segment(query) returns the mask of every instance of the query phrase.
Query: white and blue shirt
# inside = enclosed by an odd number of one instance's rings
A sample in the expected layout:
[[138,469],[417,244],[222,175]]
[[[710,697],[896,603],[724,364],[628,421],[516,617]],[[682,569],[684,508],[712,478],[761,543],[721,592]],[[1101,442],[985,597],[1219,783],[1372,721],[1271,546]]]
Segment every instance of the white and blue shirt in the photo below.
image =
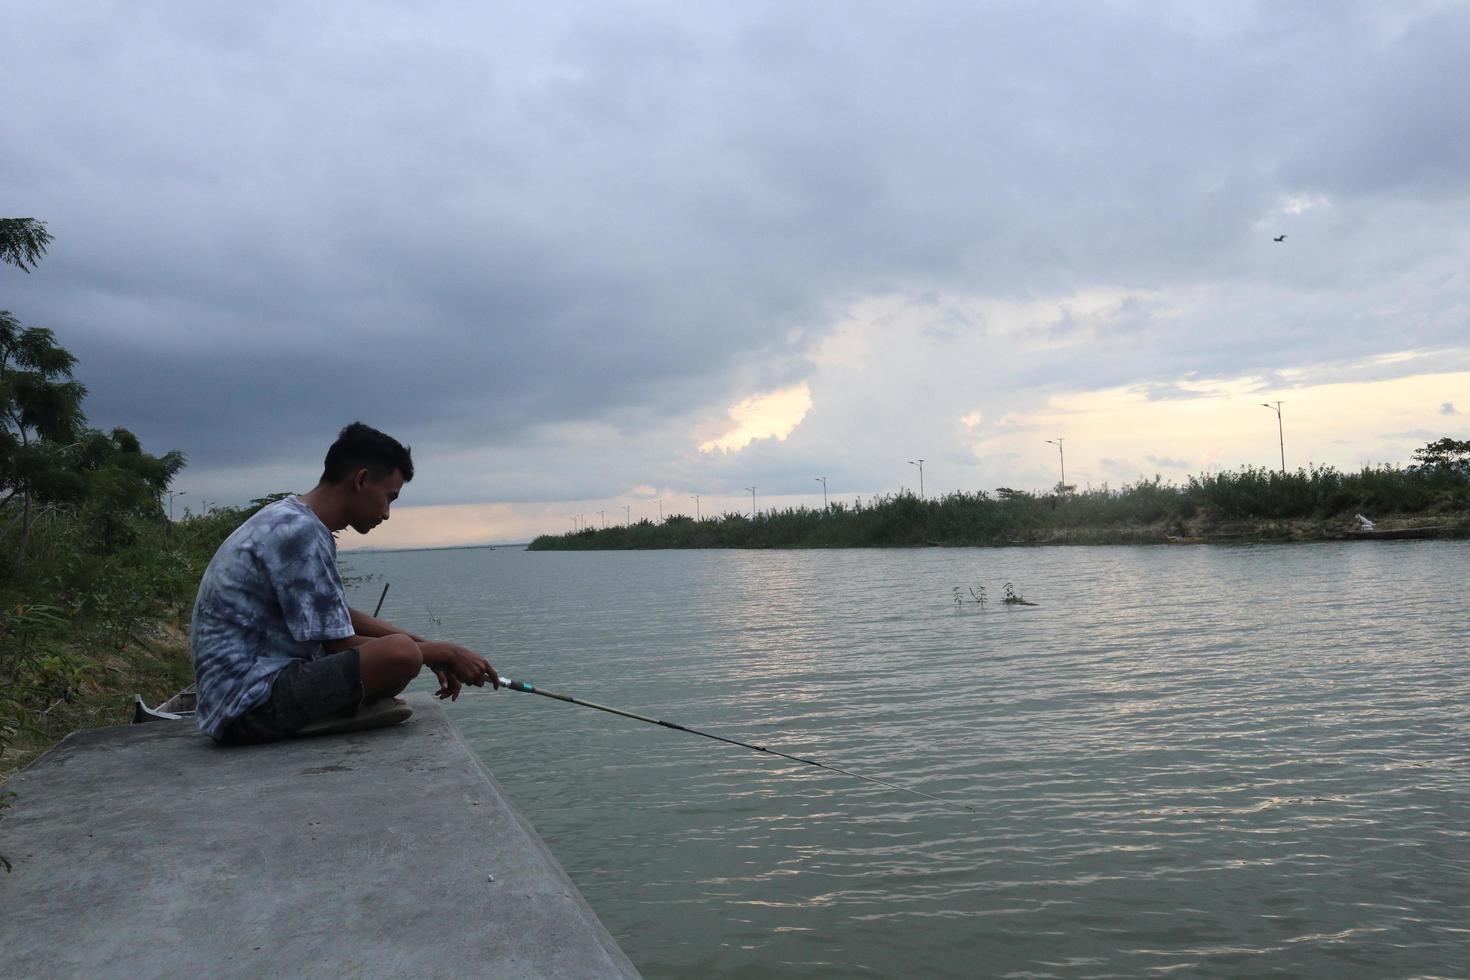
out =
[[276,674],[294,660],[311,660],[324,655],[323,642],[351,637],[354,632],[336,560],[336,543],[330,531],[302,499],[292,496],[266,506],[235,530],[217,550],[201,581],[192,616],[191,649],[197,688],[197,724],[205,734],[218,738],[229,723],[267,698]]

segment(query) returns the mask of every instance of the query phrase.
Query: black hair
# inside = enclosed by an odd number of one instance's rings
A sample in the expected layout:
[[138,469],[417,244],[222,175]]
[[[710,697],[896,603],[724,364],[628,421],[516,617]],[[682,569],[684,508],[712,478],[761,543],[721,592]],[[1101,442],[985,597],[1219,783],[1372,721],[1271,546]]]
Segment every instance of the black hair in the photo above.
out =
[[360,422],[355,422],[342,429],[326,455],[321,484],[336,484],[357,470],[365,468],[377,479],[382,479],[396,470],[400,472],[405,482],[412,480],[414,472],[410,449],[389,436]]

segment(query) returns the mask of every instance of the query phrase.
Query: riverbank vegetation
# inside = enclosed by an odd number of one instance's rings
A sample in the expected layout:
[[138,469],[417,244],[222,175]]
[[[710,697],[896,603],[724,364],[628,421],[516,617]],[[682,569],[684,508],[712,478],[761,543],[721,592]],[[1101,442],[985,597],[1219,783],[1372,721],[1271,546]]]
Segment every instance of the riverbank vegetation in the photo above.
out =
[[[103,432],[89,426],[82,407],[87,388],[72,374],[76,361],[47,328],[23,325],[14,314],[0,309],[0,779],[72,729],[127,721],[134,691],[159,701],[188,684],[192,677],[183,630],[198,579],[217,546],[248,512],[225,509],[170,524],[164,503],[171,481],[185,462],[182,453],[149,454],[134,435],[122,427]],[[51,240],[43,223],[31,219],[0,219],[0,259],[29,273]]]
[[795,508],[748,514],[730,513],[700,520],[677,514],[660,523],[645,520],[634,524],[537,537],[528,547],[532,550],[595,550],[600,549],[975,546],[1056,543],[1089,544],[1248,539],[1312,539],[1351,534],[1362,525],[1356,514],[1370,515],[1379,525],[1440,526],[1448,537],[1470,533],[1470,442],[1444,438],[1417,451],[1413,467],[1370,467],[1348,474],[1327,466],[1284,472],[1254,468],[1191,477],[1183,486],[1153,478],[1122,487],[1040,494],[1012,489],[955,493],[925,500],[907,492],[853,504],[833,503],[827,509]]
[[[190,515],[170,525],[159,506],[116,521],[111,539],[100,534],[85,505],[53,506],[36,522],[24,562],[7,570],[0,586],[0,780],[72,730],[126,722],[131,716],[133,694],[141,694],[148,705],[160,702],[193,682],[186,630],[199,579],[218,545],[266,498],[245,509],[218,508],[205,515]],[[14,549],[15,531],[0,537],[0,548]]]

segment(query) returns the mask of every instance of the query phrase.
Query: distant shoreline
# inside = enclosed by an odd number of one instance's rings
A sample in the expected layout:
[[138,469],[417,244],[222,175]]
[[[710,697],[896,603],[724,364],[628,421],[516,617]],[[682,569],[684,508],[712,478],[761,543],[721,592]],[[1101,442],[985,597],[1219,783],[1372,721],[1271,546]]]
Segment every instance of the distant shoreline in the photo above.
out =
[[544,535],[530,542],[528,550],[632,550],[678,548],[796,548],[1218,543],[1470,536],[1470,462],[1457,461],[1409,468],[1367,467],[1355,474],[1318,466],[1292,473],[1254,468],[1191,477],[1186,485],[1169,484],[1157,477],[1113,490],[1105,486],[1080,491],[1062,484],[1044,495],[1005,487],[993,491],[960,491],[932,499],[906,492],[853,503],[833,502],[820,509],[800,508],[694,518],[674,513],[658,523],[645,519],[633,524]]
[[417,552],[468,550],[492,550],[525,548],[529,547],[529,542],[512,542],[510,543],[421,546],[394,548],[366,547],[346,549],[340,551],[343,557],[360,554],[375,554]]
[[1284,521],[1230,522],[1215,529],[1196,528],[1179,535],[1167,527],[1147,526],[1054,528],[1027,532],[1012,537],[983,539],[943,539],[867,544],[835,543],[718,544],[699,541],[688,543],[619,543],[614,539],[569,541],[557,538],[539,539],[526,547],[530,551],[741,550],[825,550],[841,548],[995,548],[1008,547],[1144,545],[1161,546],[1416,540],[1470,540],[1470,515],[1458,515],[1452,520],[1425,522],[1421,519],[1390,516],[1378,522],[1375,531],[1356,531],[1339,521]]

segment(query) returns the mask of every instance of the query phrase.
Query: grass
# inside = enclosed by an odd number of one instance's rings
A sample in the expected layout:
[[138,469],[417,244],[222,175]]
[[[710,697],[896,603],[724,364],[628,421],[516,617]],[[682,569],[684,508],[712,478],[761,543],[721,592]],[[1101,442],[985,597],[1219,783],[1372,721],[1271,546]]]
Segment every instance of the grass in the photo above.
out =
[[133,695],[138,694],[150,705],[159,703],[193,682],[187,637],[161,624],[151,629],[130,649],[97,657],[81,650],[63,648],[48,664],[36,665],[30,678],[31,697],[17,699],[15,707],[23,710],[10,716],[20,722],[0,753],[0,781],[30,762],[72,731],[128,722],[133,713]]
[[152,705],[192,682],[186,627],[199,578],[218,545],[253,510],[224,509],[169,525],[161,520],[135,519],[128,524],[125,535],[109,549],[90,536],[86,525],[62,511],[37,524],[27,562],[0,583],[0,780],[25,764],[71,730],[128,722],[135,692]]

